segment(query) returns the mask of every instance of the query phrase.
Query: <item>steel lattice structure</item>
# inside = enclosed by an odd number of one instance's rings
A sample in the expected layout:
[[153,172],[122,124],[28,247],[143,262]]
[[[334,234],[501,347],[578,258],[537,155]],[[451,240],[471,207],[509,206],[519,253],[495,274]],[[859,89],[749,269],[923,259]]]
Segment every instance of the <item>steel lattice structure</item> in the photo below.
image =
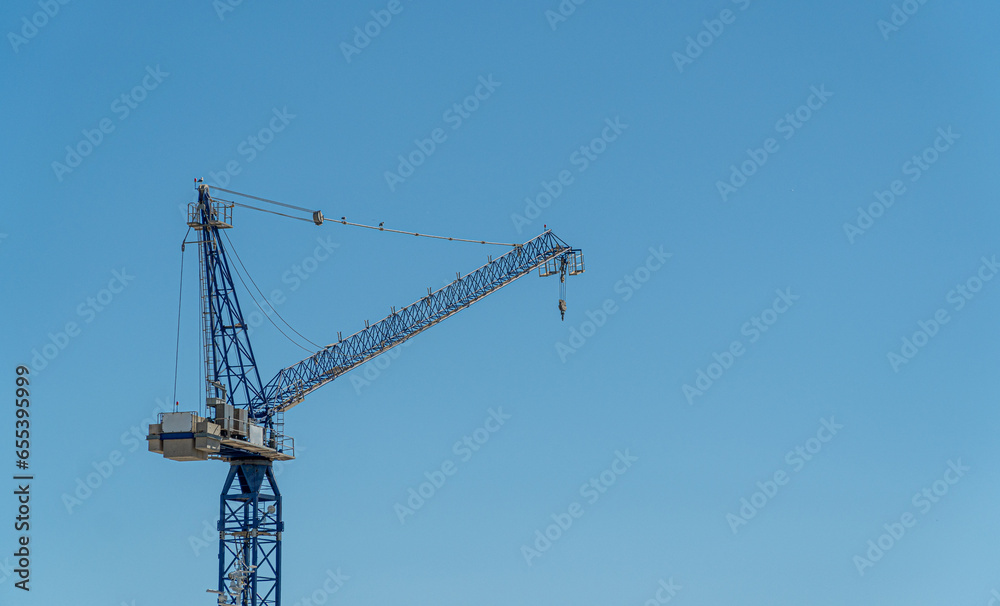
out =
[[[202,417],[190,412],[161,415],[160,424],[150,426],[150,450],[176,460],[204,460],[210,457],[230,462],[230,469],[220,497],[218,604],[245,606],[281,606],[281,547],[284,528],[280,493],[271,468],[273,461],[294,458],[294,445],[282,435],[284,411],[301,402],[308,393],[422,332],[538,268],[542,276],[559,275],[564,287],[566,276],[584,272],[581,250],[573,249],[549,231],[512,250],[427,296],[354,334],[277,373],[266,385],[261,382],[220,230],[231,228],[231,204],[211,199],[208,185],[200,184],[198,202],[189,206],[188,224],[199,233],[202,330],[206,379],[206,410],[215,409],[215,416]],[[561,297],[559,310],[565,312],[565,301]]]
[[260,606],[280,605],[281,534],[284,528],[281,513],[281,496],[275,480],[270,461],[245,461],[231,466],[222,492],[219,523],[220,539],[219,575],[220,581],[219,589],[228,604],[256,604]]
[[[264,388],[264,396],[258,404],[266,411],[285,410],[302,401],[304,396],[341,375],[442,321],[528,273],[555,260],[579,256],[579,251],[572,249],[550,231],[546,232],[433,293],[334,345],[329,346],[314,355],[280,371]],[[577,270],[571,269],[570,274],[582,272],[582,262]]]
[[199,242],[201,287],[202,295],[201,306],[206,369],[206,376],[214,379],[206,383],[207,397],[226,397],[237,406],[248,406],[255,413],[254,403],[260,401],[263,392],[261,379],[256,364],[225,250],[222,244],[219,229],[230,228],[228,212],[232,207],[212,203],[207,188],[200,192],[198,205],[191,214],[189,225],[197,225],[201,234]]

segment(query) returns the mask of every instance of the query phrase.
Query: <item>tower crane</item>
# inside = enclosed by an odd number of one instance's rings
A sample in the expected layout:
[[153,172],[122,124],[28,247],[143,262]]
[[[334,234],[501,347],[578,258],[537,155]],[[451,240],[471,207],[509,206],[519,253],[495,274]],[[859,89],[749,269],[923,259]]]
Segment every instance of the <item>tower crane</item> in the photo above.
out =
[[[540,276],[560,276],[560,313],[565,314],[565,278],[584,272],[582,251],[569,246],[548,230],[468,274],[402,308],[346,338],[340,338],[305,359],[284,368],[265,383],[258,369],[221,234],[231,228],[234,203],[213,198],[208,184],[198,184],[198,201],[188,205],[188,224],[198,235],[203,353],[205,369],[205,416],[192,412],[165,412],[149,427],[148,450],[175,461],[221,460],[230,464],[220,497],[218,579],[217,604],[248,606],[281,606],[282,499],[272,468],[274,462],[294,459],[294,439],[284,434],[284,413],[304,400],[309,393],[444,320],[538,268]],[[318,210],[311,217],[318,226],[325,221]]]

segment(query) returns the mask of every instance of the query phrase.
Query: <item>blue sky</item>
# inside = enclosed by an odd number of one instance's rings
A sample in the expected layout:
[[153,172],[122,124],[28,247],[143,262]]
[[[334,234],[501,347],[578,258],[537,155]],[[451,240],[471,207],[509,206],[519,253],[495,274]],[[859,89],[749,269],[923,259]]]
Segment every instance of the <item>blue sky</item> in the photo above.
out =
[[[988,604],[1000,587],[997,381],[997,264],[995,163],[998,155],[996,2],[818,2],[792,6],[748,0],[684,3],[532,2],[439,7],[407,0],[345,4],[183,0],[153,7],[15,0],[2,7],[5,200],[0,217],[4,331],[0,360],[12,394],[17,364],[32,365],[31,592],[17,590],[0,554],[0,602],[7,604],[212,604],[217,549],[213,534],[225,464],[168,462],[133,437],[172,394],[184,205],[196,198],[192,179],[387,227],[504,242],[525,242],[547,227],[586,255],[587,273],[570,279],[566,322],[558,321],[556,280],[529,276],[414,339],[406,347],[319,390],[286,416],[300,456],[279,470],[285,508],[284,603],[523,604]],[[503,253],[502,249],[304,223],[238,208],[230,238],[258,285],[281,294],[277,309],[301,333],[324,345]],[[177,395],[184,410],[201,406],[195,256],[186,253]],[[251,339],[264,377],[308,355],[259,320]],[[397,505],[449,464],[456,473],[401,522]],[[7,479],[1,555],[14,550],[15,485]],[[0,433],[12,442],[15,408],[6,398]],[[489,437],[475,452],[461,443],[474,435]],[[400,155],[423,159],[402,176]]]

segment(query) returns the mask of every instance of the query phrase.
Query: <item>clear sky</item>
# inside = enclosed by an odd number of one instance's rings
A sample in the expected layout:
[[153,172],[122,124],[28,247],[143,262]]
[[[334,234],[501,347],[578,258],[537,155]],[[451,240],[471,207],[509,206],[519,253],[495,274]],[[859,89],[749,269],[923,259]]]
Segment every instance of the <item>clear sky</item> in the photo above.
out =
[[[183,0],[158,4],[9,0],[0,11],[5,194],[0,221],[3,326],[0,491],[0,604],[210,604],[217,571],[215,525],[225,463],[177,463],[144,451],[145,422],[172,397],[185,205],[196,198],[193,179],[390,228],[506,242],[525,242],[547,227],[585,254],[587,273],[570,279],[566,320],[559,321],[557,281],[529,276],[412,340],[408,346],[321,389],[286,415],[300,457],[279,469],[285,508],[284,603],[433,605],[854,604],[985,605],[1000,594],[1000,504],[997,307],[1000,296],[996,168],[1000,6],[991,1],[625,2],[555,0],[441,5],[403,0],[344,3]],[[305,223],[238,208],[229,236],[253,278],[289,323],[316,343],[328,344],[478,266],[503,249]],[[16,365],[31,365],[31,592],[15,588],[14,404]],[[201,407],[196,259],[190,246],[185,256],[177,398],[185,411]],[[264,379],[308,354],[258,318],[252,338]]]

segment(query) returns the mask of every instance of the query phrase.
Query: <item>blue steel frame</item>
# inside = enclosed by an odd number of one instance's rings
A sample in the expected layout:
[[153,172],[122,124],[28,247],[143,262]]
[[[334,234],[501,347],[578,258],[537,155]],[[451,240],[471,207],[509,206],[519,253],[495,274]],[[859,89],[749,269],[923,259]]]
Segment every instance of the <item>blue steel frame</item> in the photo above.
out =
[[[202,256],[204,287],[206,291],[203,295],[209,335],[204,336],[210,340],[213,367],[210,371],[216,383],[224,382],[228,389],[227,402],[235,406],[248,407],[255,418],[262,412],[255,404],[260,401],[263,392],[261,379],[255,361],[246,326],[238,300],[225,249],[220,238],[218,205],[211,200],[207,186],[201,186],[199,192],[199,206],[201,238],[199,244]],[[214,397],[222,397],[221,390],[209,381],[208,387],[210,391],[214,390]]]
[[310,357],[282,370],[265,385],[262,401],[255,403],[267,410],[268,414],[287,409],[302,401],[307,394],[345,373],[436,324],[552,260],[571,257],[581,251],[571,248],[549,230],[463,277],[334,345],[329,346]]
[[[220,497],[218,603],[243,606],[280,606],[280,568],[282,520],[280,494],[272,472],[272,462],[248,452],[226,447],[220,454],[231,460],[231,468]],[[273,423],[258,404],[263,390],[226,254],[220,235],[220,228],[228,228],[220,206],[210,198],[208,187],[203,185],[199,189],[198,221],[195,227],[200,231],[199,248],[201,257],[204,334],[208,369],[206,384],[208,396],[225,398],[228,403],[248,409],[250,415],[269,428]],[[219,385],[228,387],[225,395]],[[272,513],[267,510],[272,504],[275,508]]]
[[[228,389],[228,403],[248,409],[249,416],[272,431],[276,415],[302,401],[307,394],[460,311],[510,283],[553,260],[576,260],[581,253],[548,231],[410,305],[343,340],[279,372],[270,382],[263,386],[256,364],[218,228],[231,227],[220,220],[219,204],[211,199],[207,185],[199,186],[199,245],[202,256],[206,345],[211,350],[212,364],[207,378],[209,395],[224,397],[217,385],[224,381]],[[220,454],[232,464],[220,498],[219,603],[243,606],[281,606],[281,497],[273,474],[271,461],[249,452],[227,447]]]
[[218,529],[220,533],[219,581],[218,591],[224,600],[219,603],[245,606],[280,606],[281,582],[281,535],[283,528],[281,496],[274,477],[270,460],[233,462],[221,495],[220,514]]

